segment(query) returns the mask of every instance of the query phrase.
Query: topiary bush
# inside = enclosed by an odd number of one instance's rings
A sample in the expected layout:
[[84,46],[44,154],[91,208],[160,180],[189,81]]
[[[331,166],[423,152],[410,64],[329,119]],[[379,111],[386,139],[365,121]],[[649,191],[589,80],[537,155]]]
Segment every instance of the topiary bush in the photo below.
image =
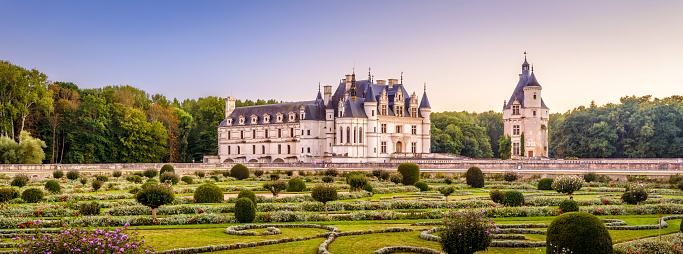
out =
[[508,206],[512,207],[521,206],[523,205],[525,200],[524,196],[521,192],[512,190],[514,191],[506,191],[505,194],[505,204]]
[[249,169],[245,166],[241,164],[237,164],[231,168],[230,173],[231,176],[239,180],[247,179],[249,176]]
[[162,175],[167,172],[175,173],[175,170],[173,166],[169,164],[164,164],[159,171],[159,174]]
[[584,181],[587,182],[593,182],[598,180],[598,175],[594,172],[586,172],[583,176]]
[[173,172],[163,172],[159,177],[160,182],[165,183],[171,183],[172,185],[176,185],[179,181],[179,177]]
[[567,199],[560,202],[559,207],[561,213],[572,212],[577,212],[579,211],[579,207],[578,202],[575,201],[570,199]]
[[583,212],[569,212],[558,216],[553,220],[547,230],[546,243],[546,254],[565,253],[600,254],[613,253],[612,240],[604,224],[596,216]]
[[416,182],[415,181],[414,186],[421,190],[422,191],[429,191],[430,189],[430,188],[427,183],[420,181]]
[[645,189],[641,186],[635,186],[629,187],[629,190],[624,193],[621,197],[622,200],[628,204],[634,205],[638,204],[643,201],[647,200],[648,196],[648,194]]
[[372,171],[372,175],[377,178],[379,179],[382,173],[382,172],[386,171],[382,169],[373,169]]
[[544,179],[540,179],[538,183],[538,190],[552,190],[552,186],[553,180],[552,178],[542,178]]
[[403,163],[398,166],[398,171],[400,175],[401,173],[402,179],[402,183],[405,185],[412,185],[416,182],[420,180],[420,170],[419,166],[413,163]]
[[444,221],[445,228],[441,233],[441,246],[443,251],[448,254],[471,254],[480,251],[487,250],[491,243],[492,239],[492,233],[497,231],[497,228],[492,221],[485,217],[484,211],[468,210],[458,212],[451,210],[446,213],[446,217]]
[[324,204],[325,211],[326,215],[328,215],[327,202],[337,200],[338,196],[337,197],[337,192],[335,187],[331,185],[316,185],[312,190],[311,195],[313,199]]
[[24,190],[21,196],[21,199],[28,203],[36,203],[42,200],[42,199],[44,195],[43,191],[37,188],[30,188],[25,190]]
[[25,186],[26,186],[30,179],[28,175],[24,174],[18,174],[14,176],[10,184],[11,186],[15,186],[21,188]]
[[503,173],[503,179],[508,182],[512,182],[516,181],[519,177],[519,176],[516,171],[510,170],[508,170]]
[[332,167],[329,168],[324,171],[324,175],[332,177],[336,177],[338,174],[338,170],[336,168]]
[[56,180],[48,180],[45,184],[44,188],[49,192],[53,194],[61,193],[61,187],[58,181]]
[[18,198],[18,191],[14,190],[16,189],[8,188],[0,188],[0,203],[4,203],[16,198]]
[[95,202],[87,202],[80,205],[78,210],[81,215],[99,215],[101,210],[100,206]]
[[506,195],[505,192],[497,190],[493,190],[489,192],[489,195],[491,199],[494,203],[501,204],[505,204]]
[[[172,203],[175,198],[172,187],[166,184],[153,184],[145,188],[143,188],[138,191],[136,195],[136,200],[141,204],[150,207],[152,210],[152,217],[156,222],[156,212],[158,207],[168,204]],[[195,200],[197,195],[197,192],[195,192]],[[199,191],[199,188],[196,190]],[[222,198],[222,192],[221,195]]]
[[71,171],[68,171],[66,175],[67,179],[71,180],[75,180],[79,178],[79,174],[80,175],[78,171],[74,170],[69,170]]
[[298,178],[293,178],[288,181],[288,185],[287,190],[289,192],[301,192],[306,190],[306,185],[304,181],[302,179]]
[[87,178],[81,178],[80,181],[81,184],[83,185],[87,184],[87,180],[88,182]]
[[329,176],[324,176],[322,179],[322,181],[326,183],[330,183],[334,181],[334,178]]
[[368,181],[366,177],[362,175],[358,174],[354,174],[356,175],[352,175],[347,179],[348,183],[353,191],[360,191],[364,186],[368,184]]
[[385,181],[389,179],[391,174],[390,172],[386,171],[382,171],[380,174],[380,175],[379,179]]
[[224,201],[224,196],[223,192],[220,187],[212,183],[205,183],[197,188],[194,193],[194,199],[195,203],[218,203]]
[[261,177],[264,173],[264,171],[262,170],[256,170],[255,169],[254,174],[256,177]]
[[444,179],[444,183],[448,184],[446,185],[451,185],[453,182],[453,180],[449,177],[448,177]]
[[130,175],[126,177],[126,180],[133,183],[138,183],[136,184],[142,183],[142,178],[138,175]]
[[270,180],[273,181],[280,179],[280,178],[279,174],[275,173],[273,173],[269,175]]
[[197,176],[200,178],[206,177],[205,176],[205,172],[203,171],[196,171],[195,174]]
[[561,175],[556,178],[551,185],[554,190],[561,193],[569,194],[571,199],[573,199],[572,194],[576,191],[580,190],[584,181],[582,177],[575,175]]
[[96,175],[96,180],[103,182],[107,182],[109,180],[107,176],[103,175],[98,175],[97,177]]
[[222,171],[221,174],[225,177],[230,177],[230,171],[228,170],[224,170],[226,171]]
[[181,181],[185,182],[187,184],[192,184],[193,182],[193,181],[192,177],[188,176],[183,176],[181,179]]
[[295,171],[289,170],[284,172],[286,173],[285,174],[290,177],[293,176],[293,172]]
[[402,178],[401,175],[394,173],[395,174],[391,174],[390,179],[390,181],[396,184],[398,184],[402,182]]
[[364,190],[366,191],[374,194],[374,190],[371,184],[367,183],[369,184],[367,184],[363,187],[363,191]]
[[279,193],[287,188],[287,184],[286,182],[281,180],[276,180],[278,181],[269,181],[265,183],[264,183],[263,187],[267,190],[268,190],[272,193],[274,197],[277,197]]
[[112,175],[113,177],[118,178],[122,176],[122,171],[118,170],[114,170],[116,171],[113,171]]
[[150,178],[156,177],[158,175],[158,171],[156,169],[150,168],[145,170],[144,169],[143,174],[144,176]]
[[215,182],[219,182],[220,181],[218,177],[219,176],[214,175],[209,178],[213,179]]
[[102,187],[103,183],[104,182],[97,180],[93,180],[95,181],[92,181],[91,185],[94,191],[96,192]]
[[446,202],[448,202],[448,196],[449,196],[455,192],[455,188],[451,186],[446,186],[448,187],[442,187],[438,189],[440,193],[446,197]]
[[244,189],[240,191],[237,197],[237,199],[243,198],[247,198],[251,200],[255,206],[257,202],[257,199],[255,194],[252,190],[248,189]]
[[236,199],[235,208],[235,219],[240,223],[250,223],[254,221],[256,214],[256,205],[248,198],[244,197]]
[[483,173],[480,168],[476,167],[470,167],[466,173],[466,183],[469,185],[473,188],[483,188],[484,186],[484,177]]
[[64,176],[64,172],[61,170],[57,170],[53,171],[53,178],[58,179],[62,178]]

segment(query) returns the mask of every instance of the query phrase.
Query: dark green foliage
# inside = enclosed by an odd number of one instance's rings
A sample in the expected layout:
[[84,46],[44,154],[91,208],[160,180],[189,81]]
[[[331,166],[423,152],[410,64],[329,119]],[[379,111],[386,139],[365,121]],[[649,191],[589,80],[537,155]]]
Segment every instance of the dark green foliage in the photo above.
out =
[[503,173],[503,179],[508,182],[512,182],[516,181],[519,177],[519,176],[516,171],[508,170]]
[[499,149],[498,150],[499,155],[501,159],[505,160],[510,158],[511,156],[511,137],[508,135],[502,135],[498,140]]
[[277,197],[277,196],[281,191],[286,189],[287,187],[287,183],[281,180],[276,180],[278,181],[269,181],[267,182],[263,185],[265,189],[270,191],[273,195],[273,196]]
[[623,194],[622,195],[621,199],[628,204],[634,205],[638,204],[643,201],[647,200],[648,196],[648,194],[644,188],[638,186],[636,187],[631,187],[629,191],[628,191]]
[[36,203],[42,200],[42,199],[44,195],[43,191],[37,188],[30,188],[25,190],[24,190],[21,196],[21,199],[28,203]]
[[313,179],[309,177],[308,176],[305,180],[306,183],[310,183],[313,182]]
[[445,178],[444,183],[448,184],[446,185],[451,185],[453,182],[451,178],[450,177],[446,177],[448,178]]
[[368,191],[366,192],[374,193],[374,190],[371,184],[367,183],[369,184],[366,184],[363,188],[363,190]]
[[438,189],[439,192],[447,198],[452,194],[455,192],[455,188],[451,186],[445,186],[447,187],[442,187]]
[[[171,187],[167,185],[161,184],[153,184],[145,188],[140,189],[136,195],[136,200],[141,204],[150,207],[152,211],[153,218],[156,219],[156,209],[161,206],[172,203],[175,198],[175,196]],[[195,199],[197,194],[195,191]]]
[[280,178],[279,174],[275,173],[271,173],[269,177],[271,181],[274,181],[279,179]]
[[503,135],[503,129],[502,114],[497,112],[490,111],[481,113],[470,113],[464,112],[451,112],[431,113],[431,120],[432,126],[430,131],[431,135],[431,153],[451,153],[476,158],[487,158],[498,157],[498,138]]
[[173,166],[169,164],[164,164],[159,171],[160,176],[161,175],[167,172],[170,172],[175,173],[175,170]]
[[205,176],[205,172],[203,171],[196,171],[195,174],[197,176],[200,178],[206,177]]
[[98,175],[96,178],[96,180],[103,182],[107,182],[109,180],[107,176],[103,175]]
[[80,179],[80,183],[83,185],[87,184],[87,180],[88,182],[87,178],[84,177]]
[[570,199],[564,199],[559,205],[559,209],[560,209],[562,213],[571,212],[577,212],[579,211],[579,207],[578,202],[575,201]]
[[134,183],[142,183],[142,178],[138,175],[128,175],[126,178],[127,181]]
[[4,203],[15,198],[15,193],[12,188],[0,188],[0,203]]
[[254,221],[256,214],[256,206],[251,199],[244,197],[246,198],[237,198],[235,205],[235,219],[240,223],[250,223]]
[[337,200],[337,192],[335,187],[331,185],[316,185],[312,190],[311,195],[313,199],[324,204],[326,214],[327,216],[327,208],[326,203],[332,201]]
[[53,171],[53,178],[58,179],[62,178],[64,176],[64,172],[60,170],[57,170]]
[[24,174],[18,174],[16,175],[15,175],[11,182],[10,186],[15,186],[21,188],[25,186],[26,186],[30,179],[28,175]]
[[156,169],[150,168],[145,170],[144,170],[143,174],[145,177],[152,178],[157,176],[158,175],[158,171]]
[[402,177],[398,174],[392,174],[390,177],[390,181],[396,184],[398,184],[402,182]]
[[679,173],[678,173],[674,175],[669,176],[668,183],[674,185],[678,184],[682,179]]
[[142,177],[144,176],[143,173],[144,172],[138,171],[134,172],[133,171],[132,175],[136,175]]
[[95,181],[92,181],[91,185],[95,192],[96,192],[102,187],[103,183],[104,182],[97,180],[93,180]]
[[292,175],[293,177],[293,171],[291,170],[287,170],[289,171],[285,171],[285,173],[286,175],[291,177]]
[[683,181],[679,181],[678,185],[677,183],[677,188],[681,190],[683,190]]
[[194,201],[197,203],[218,203],[224,201],[224,197],[223,192],[220,187],[212,183],[205,183],[196,189],[194,193]]
[[413,163],[403,163],[398,166],[398,172],[401,174],[402,178],[402,183],[405,185],[412,185],[416,182],[420,180],[420,170],[419,166]]
[[239,180],[241,180],[245,179],[249,177],[249,169],[245,166],[241,164],[237,164],[231,168],[230,173],[231,176]]
[[323,178],[322,176],[322,181],[326,183],[329,183],[334,181],[334,178],[329,176],[324,176]]
[[560,253],[560,250],[564,249],[569,251],[563,253],[601,254],[609,254],[613,253],[612,240],[605,226],[596,216],[583,212],[569,212],[558,216],[554,219],[547,230],[547,235],[546,240],[547,246],[546,253],[551,254]]
[[484,176],[482,170],[477,167],[470,167],[466,173],[466,183],[472,187],[473,188],[483,188],[484,186]]
[[589,182],[587,183],[593,182],[598,180],[598,175],[594,172],[588,172],[583,175],[584,181]]
[[354,175],[352,175],[348,177],[347,181],[353,191],[357,191],[362,189],[368,182],[367,178],[365,176],[358,174]]
[[288,181],[288,185],[287,190],[289,192],[301,192],[306,190],[306,185],[304,181],[299,178],[293,178]]
[[554,180],[555,179],[549,178],[542,178],[544,179],[540,179],[538,183],[538,190],[552,190],[552,184]]
[[501,204],[505,204],[506,195],[505,192],[497,190],[493,190],[489,192],[489,195],[491,199],[494,203]]
[[252,190],[248,189],[244,189],[240,191],[237,197],[237,199],[243,198],[247,198],[251,200],[255,206],[257,202],[257,199],[255,194]]
[[430,190],[430,188],[427,183],[420,181],[416,182],[415,181],[414,186],[421,190],[422,191],[426,191]]
[[264,171],[262,170],[255,170],[254,173],[255,176],[258,177],[262,176],[264,173]]
[[157,181],[153,179],[150,179],[144,183],[140,188],[143,189],[153,185],[155,185],[159,183]]
[[163,183],[171,183],[172,185],[176,185],[179,181],[179,177],[173,172],[163,172],[159,177],[160,182]]
[[335,177],[338,175],[338,170],[336,168],[332,167],[330,168],[329,168],[324,171],[324,175],[328,176]]
[[112,175],[113,177],[118,178],[122,176],[122,171],[118,170],[114,170],[116,171],[113,171]]
[[521,206],[524,204],[525,199],[522,193],[521,192],[512,190],[513,191],[506,191],[505,194],[505,204],[512,207]]
[[134,187],[130,189],[129,192],[130,194],[134,194],[138,193],[141,188],[139,187]]
[[379,179],[382,173],[385,172],[386,172],[386,170],[380,169],[373,169],[372,171],[372,175],[377,178]]
[[61,187],[58,181],[56,180],[48,180],[45,184],[45,186],[44,186],[47,191],[53,194],[61,193]]
[[78,210],[81,215],[99,215],[101,210],[100,206],[95,202],[87,202],[80,205]]
[[385,181],[389,179],[391,174],[389,173],[391,172],[386,171],[382,171],[380,175],[379,179]]
[[226,170],[224,171],[222,171],[221,174],[225,177],[230,177],[230,171]]
[[192,184],[193,182],[193,181],[192,177],[188,176],[183,176],[181,179],[181,181],[185,182],[187,184]]
[[220,181],[218,177],[219,176],[214,175],[209,178],[213,179],[215,182],[219,182]]

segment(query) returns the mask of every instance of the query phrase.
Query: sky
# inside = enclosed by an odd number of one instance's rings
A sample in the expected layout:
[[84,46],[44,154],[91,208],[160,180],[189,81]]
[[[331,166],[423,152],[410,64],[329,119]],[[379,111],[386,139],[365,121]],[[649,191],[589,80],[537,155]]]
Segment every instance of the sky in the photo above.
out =
[[466,110],[471,112],[502,111],[503,101],[509,99],[517,83],[525,52],[543,89],[542,96],[550,111],[563,113],[593,100],[599,105],[619,102],[620,97],[650,95],[661,98],[682,94],[683,82],[683,1],[438,1],[400,1],[396,0],[356,1],[14,1],[0,0],[0,59],[27,68],[35,68],[46,74],[51,81],[72,82],[82,88],[97,88],[112,85],[129,85],[180,100],[210,96],[289,101],[313,100],[317,94],[318,84],[335,86],[355,69],[358,79],[367,79],[369,67],[375,80],[400,79],[402,71],[405,88],[421,97],[425,82],[433,112]]

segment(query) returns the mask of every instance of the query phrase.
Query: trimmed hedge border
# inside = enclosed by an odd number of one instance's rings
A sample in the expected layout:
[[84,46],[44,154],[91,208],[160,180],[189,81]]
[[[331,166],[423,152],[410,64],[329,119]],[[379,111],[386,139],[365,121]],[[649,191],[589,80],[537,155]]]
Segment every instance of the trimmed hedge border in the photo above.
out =
[[433,254],[446,254],[430,248],[423,247],[401,246],[392,246],[390,247],[385,247],[375,251],[374,254],[379,254],[400,253],[412,253]]

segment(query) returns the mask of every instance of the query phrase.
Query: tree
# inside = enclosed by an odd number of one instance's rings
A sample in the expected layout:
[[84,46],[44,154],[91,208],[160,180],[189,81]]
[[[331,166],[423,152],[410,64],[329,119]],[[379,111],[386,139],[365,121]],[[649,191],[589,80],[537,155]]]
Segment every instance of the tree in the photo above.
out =
[[552,188],[558,192],[568,194],[570,197],[570,199],[573,199],[573,192],[580,190],[584,181],[581,176],[573,175],[561,175],[556,178],[552,183]]
[[39,139],[31,137],[30,133],[26,131],[22,131],[19,136],[19,143],[16,142],[8,137],[0,136],[0,162],[4,164],[41,164],[45,156],[43,149],[46,147],[45,143]]
[[523,157],[525,157],[525,137],[524,132],[522,132],[520,138],[520,155]]
[[443,187],[438,189],[440,193],[446,197],[446,202],[448,202],[448,196],[449,196],[455,192],[455,191],[454,187],[450,186],[446,186],[448,187]]
[[[35,69],[28,70],[5,61],[0,61],[0,131],[1,135],[8,136],[14,139],[17,132],[24,131],[27,117],[35,110],[46,112],[52,110],[52,100],[50,92],[47,88],[47,76]],[[18,129],[15,125],[19,125]]]
[[503,135],[498,139],[499,149],[499,154],[501,159],[505,160],[510,158],[511,156],[511,137],[508,135]]
[[267,190],[268,190],[272,193],[274,197],[277,197],[279,193],[287,188],[287,183],[282,180],[279,180],[275,181],[269,181],[265,183],[264,183],[263,187]]
[[325,184],[326,185],[318,185],[313,188],[311,194],[312,198],[317,201],[323,203],[325,210],[326,216],[328,216],[327,202],[337,200],[337,192],[335,187],[334,186]]
[[153,184],[149,186],[138,191],[136,195],[136,200],[140,203],[151,208],[152,210],[152,216],[155,221],[157,220],[156,213],[157,208],[163,205],[170,204],[175,198],[174,194],[170,185],[160,184]]

